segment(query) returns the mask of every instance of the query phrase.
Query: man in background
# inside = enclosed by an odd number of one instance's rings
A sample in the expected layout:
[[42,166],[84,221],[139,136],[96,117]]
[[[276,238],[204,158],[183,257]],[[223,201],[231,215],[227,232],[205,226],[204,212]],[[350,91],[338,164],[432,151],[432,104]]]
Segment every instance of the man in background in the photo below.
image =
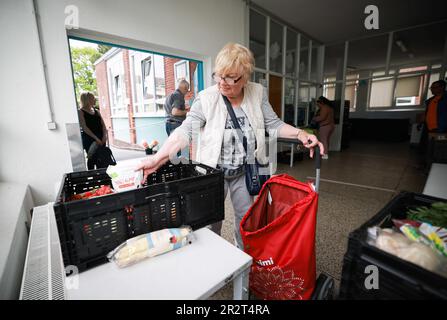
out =
[[177,128],[182,124],[186,117],[186,115],[190,108],[185,106],[185,96],[189,90],[189,83],[185,80],[181,80],[178,85],[177,89],[167,97],[164,106],[166,113],[166,131],[168,136]]
[[425,109],[425,113],[420,115],[418,118],[418,122],[424,125],[422,131],[419,147],[419,153],[424,154],[424,158],[420,163],[427,173],[433,160],[432,158],[433,148],[429,135],[432,134],[447,133],[447,105],[446,82],[443,80],[439,80],[431,83],[430,89],[433,95],[432,97],[425,101],[426,108]]
[[443,80],[439,80],[431,83],[430,89],[433,95],[434,96],[426,101],[425,123],[428,132],[443,133],[447,133],[447,95],[445,94],[446,86],[446,82]]

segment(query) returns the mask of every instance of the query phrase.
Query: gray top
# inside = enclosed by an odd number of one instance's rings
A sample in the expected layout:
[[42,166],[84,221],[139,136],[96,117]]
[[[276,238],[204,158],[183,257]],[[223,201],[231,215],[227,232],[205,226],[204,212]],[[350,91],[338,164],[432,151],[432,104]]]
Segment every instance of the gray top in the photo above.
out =
[[[227,167],[231,169],[239,166],[243,164],[243,160],[245,156],[245,152],[242,144],[238,139],[236,131],[231,129],[231,118],[228,114],[225,129],[220,160],[223,167]],[[191,109],[182,125],[175,130],[182,134],[190,141],[192,138],[192,129],[193,123],[198,124],[202,127],[206,125],[206,120],[202,110],[202,105],[199,97],[197,97],[191,107]],[[266,131],[273,130],[279,130],[281,126],[285,124],[276,114],[273,109],[268,100],[267,93],[264,89],[261,107],[264,119],[264,123]],[[247,143],[249,150],[254,149],[255,136],[247,117],[241,107],[233,108],[242,130],[248,139]]]
[[[242,141],[240,141],[234,126],[230,115],[228,114],[226,121],[224,136],[223,135],[222,149],[220,159],[221,166],[226,169],[236,169],[244,164],[245,160],[245,152]],[[256,139],[253,130],[245,113],[241,107],[233,108],[235,115],[243,134],[247,139],[247,148],[256,144]]]
[[184,111],[185,109],[185,101],[184,96],[178,89],[175,91],[167,97],[165,102],[164,107],[166,114],[166,120],[181,122],[185,120],[186,116],[180,117],[182,116],[173,116],[172,114],[172,110],[174,107],[180,110]]

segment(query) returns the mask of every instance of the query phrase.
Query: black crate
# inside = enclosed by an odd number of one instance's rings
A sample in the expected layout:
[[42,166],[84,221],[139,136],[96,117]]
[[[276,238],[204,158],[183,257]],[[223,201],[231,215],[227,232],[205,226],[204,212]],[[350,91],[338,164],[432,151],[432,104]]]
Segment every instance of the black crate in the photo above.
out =
[[54,208],[65,266],[70,265],[75,265],[82,271],[103,263],[107,261],[106,255],[124,241],[138,235],[166,228],[173,228],[188,224],[194,230],[224,219],[224,185],[222,172],[201,164],[180,164],[176,165],[168,163],[149,176],[146,185],[142,188],[83,200],[67,201],[72,195],[81,193],[105,185],[112,186],[111,180],[104,169],[65,174]]
[[[340,288],[339,298],[346,299],[447,299],[447,278],[441,276],[379,249],[367,243],[367,228],[375,226],[379,226],[383,228],[389,228],[393,226],[392,219],[405,219],[407,209],[418,206],[428,206],[437,201],[446,201],[446,200],[420,194],[406,192],[402,192],[393,199],[377,214],[367,222],[349,235],[348,248],[344,258]],[[370,273],[365,273],[365,268],[369,265],[378,266],[379,276],[379,289],[366,289],[365,282]]]

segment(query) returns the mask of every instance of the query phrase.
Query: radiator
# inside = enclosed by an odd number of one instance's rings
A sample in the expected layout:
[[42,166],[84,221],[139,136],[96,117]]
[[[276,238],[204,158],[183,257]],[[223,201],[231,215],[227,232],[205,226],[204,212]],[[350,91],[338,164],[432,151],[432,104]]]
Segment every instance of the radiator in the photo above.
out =
[[63,300],[66,298],[65,281],[65,273],[57,227],[53,207],[53,202],[43,206],[35,207],[33,211],[31,226],[27,251],[23,275],[20,296],[20,300]]

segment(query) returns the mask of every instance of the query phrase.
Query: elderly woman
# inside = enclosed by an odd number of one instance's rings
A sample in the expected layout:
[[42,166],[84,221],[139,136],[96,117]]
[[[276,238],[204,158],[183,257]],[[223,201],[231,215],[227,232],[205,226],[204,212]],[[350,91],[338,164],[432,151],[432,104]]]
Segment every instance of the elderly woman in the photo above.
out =
[[[183,123],[167,140],[157,154],[148,157],[137,170],[144,169],[144,179],[165,163],[181,149],[188,145],[192,137],[192,132],[197,128],[201,129],[196,157],[196,161],[222,170],[224,174],[224,181],[225,199],[229,191],[235,214],[234,225],[236,246],[243,248],[239,227],[240,221],[253,203],[253,198],[247,190],[243,165],[246,159],[254,156],[245,154],[245,150],[239,139],[222,96],[227,97],[233,109],[241,129],[247,140],[248,153],[253,152],[260,163],[265,163],[265,131],[277,130],[277,136],[286,138],[299,139],[309,150],[313,157],[313,148],[318,144],[323,155],[324,149],[316,137],[289,125],[280,120],[273,110],[268,100],[266,91],[260,84],[249,82],[250,77],[254,67],[254,58],[250,50],[240,44],[228,43],[218,54],[215,61],[215,67],[213,75],[216,84],[200,92],[192,105],[191,110]],[[213,231],[220,234],[222,223],[218,222],[211,227]]]

